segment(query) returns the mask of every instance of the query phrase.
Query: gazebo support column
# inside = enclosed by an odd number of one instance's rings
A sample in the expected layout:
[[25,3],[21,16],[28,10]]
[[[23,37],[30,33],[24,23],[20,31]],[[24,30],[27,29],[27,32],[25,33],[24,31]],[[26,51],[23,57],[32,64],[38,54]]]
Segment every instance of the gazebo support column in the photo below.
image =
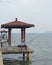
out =
[[2,31],[1,33],[1,39],[2,37]]
[[11,28],[9,28],[8,31],[8,44],[11,45]]
[[24,43],[25,41],[25,28],[21,28],[21,43],[23,39]]
[[[25,44],[25,28],[21,28],[21,42],[22,44],[21,45]],[[25,53],[23,53],[23,60],[25,60]]]

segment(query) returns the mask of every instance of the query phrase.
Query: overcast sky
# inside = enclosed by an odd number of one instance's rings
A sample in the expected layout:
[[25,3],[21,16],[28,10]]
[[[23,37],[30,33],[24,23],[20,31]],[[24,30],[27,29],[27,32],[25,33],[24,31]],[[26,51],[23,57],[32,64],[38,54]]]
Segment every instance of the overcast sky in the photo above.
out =
[[36,26],[34,28],[28,29],[29,31],[27,32],[39,32],[37,33],[43,32],[52,31],[52,0],[0,0],[0,24],[1,24],[11,21],[15,20],[16,16],[18,19],[18,20],[25,21],[25,22],[34,24]]

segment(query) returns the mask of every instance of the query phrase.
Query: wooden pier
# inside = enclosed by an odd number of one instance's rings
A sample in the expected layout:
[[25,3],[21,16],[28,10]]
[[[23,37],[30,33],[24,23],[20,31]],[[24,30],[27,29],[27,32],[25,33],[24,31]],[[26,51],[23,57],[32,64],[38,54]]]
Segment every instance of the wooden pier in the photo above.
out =
[[25,49],[25,47],[21,49],[21,47],[15,46],[8,46],[10,47],[1,48],[2,52],[2,54],[23,54],[23,60],[25,60],[25,53],[26,55],[27,53],[27,58],[26,59],[29,60],[30,60],[29,55],[30,54],[34,53],[33,52],[32,49],[31,49],[27,47],[27,49]]

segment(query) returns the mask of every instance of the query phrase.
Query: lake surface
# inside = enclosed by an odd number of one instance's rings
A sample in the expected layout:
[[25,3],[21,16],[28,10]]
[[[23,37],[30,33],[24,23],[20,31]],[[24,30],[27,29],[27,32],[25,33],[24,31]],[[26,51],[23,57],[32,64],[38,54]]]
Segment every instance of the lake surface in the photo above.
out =
[[[26,35],[26,43],[33,51],[32,58],[32,62],[26,62],[28,61],[24,62],[26,61],[20,62],[15,62],[13,61],[12,63],[10,62],[7,63],[6,61],[5,65],[52,65],[52,34],[39,34],[29,33],[27,34]],[[20,37],[21,35],[16,33],[15,35],[13,32],[12,37],[12,46],[16,45],[14,46],[21,44],[20,40],[21,38]],[[3,58],[9,58],[18,59],[22,59],[22,55],[15,54],[17,55],[13,54],[14,55],[9,54],[11,55],[3,55]]]

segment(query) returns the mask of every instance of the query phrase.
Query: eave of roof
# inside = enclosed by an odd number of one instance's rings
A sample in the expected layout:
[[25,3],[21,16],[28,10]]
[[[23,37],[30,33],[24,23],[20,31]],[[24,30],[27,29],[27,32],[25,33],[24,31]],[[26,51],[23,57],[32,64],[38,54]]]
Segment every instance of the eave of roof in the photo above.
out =
[[5,32],[9,32],[5,30],[0,30],[0,33]]
[[35,25],[23,22],[17,20],[17,17],[16,20],[8,23],[4,24],[1,25],[1,28],[25,28],[34,27]]

